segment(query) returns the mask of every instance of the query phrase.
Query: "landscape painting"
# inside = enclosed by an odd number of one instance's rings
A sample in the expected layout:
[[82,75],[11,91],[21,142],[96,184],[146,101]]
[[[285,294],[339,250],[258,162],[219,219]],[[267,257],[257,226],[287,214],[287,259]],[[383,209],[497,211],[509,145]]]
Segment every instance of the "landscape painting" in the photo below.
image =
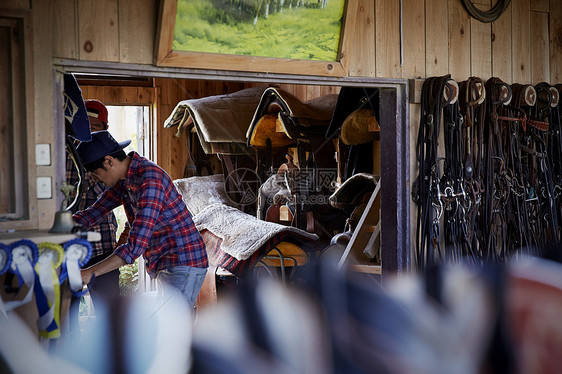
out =
[[346,0],[178,0],[172,48],[175,51],[201,52],[304,60],[327,61],[337,61]]

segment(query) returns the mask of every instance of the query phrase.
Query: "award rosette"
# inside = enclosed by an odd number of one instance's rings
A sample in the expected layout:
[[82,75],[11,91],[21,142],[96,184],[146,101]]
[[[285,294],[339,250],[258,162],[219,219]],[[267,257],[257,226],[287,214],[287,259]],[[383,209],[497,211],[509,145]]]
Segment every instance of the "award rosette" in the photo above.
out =
[[[14,309],[31,301],[35,283],[35,275],[34,266],[38,260],[38,246],[30,240],[22,239],[9,245],[11,260],[9,271],[15,274],[18,280],[18,286],[17,291],[12,300],[6,301],[4,305],[7,311]],[[22,299],[22,292],[26,292]]]
[[54,243],[43,242],[38,244],[39,254],[39,258],[35,268],[39,282],[35,287],[35,292],[39,316],[37,324],[41,336],[47,338],[56,338],[60,336],[60,288],[58,275],[56,269],[61,265],[65,255],[64,250],[62,246]]
[[72,294],[78,297],[83,296],[88,290],[83,290],[82,280],[80,270],[89,260],[91,256],[92,250],[91,244],[86,240],[81,238],[77,238],[64,243],[63,247],[65,252],[60,279],[60,283],[61,283],[68,278],[69,283]]

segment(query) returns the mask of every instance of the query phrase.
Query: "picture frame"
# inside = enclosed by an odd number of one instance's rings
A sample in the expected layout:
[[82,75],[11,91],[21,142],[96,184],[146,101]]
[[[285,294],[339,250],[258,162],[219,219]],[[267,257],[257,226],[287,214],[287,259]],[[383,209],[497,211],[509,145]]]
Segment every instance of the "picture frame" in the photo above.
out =
[[[173,45],[177,5],[177,0],[162,0],[158,19],[155,61],[155,65],[165,67],[173,67],[247,72],[270,73],[305,75],[316,76],[343,77],[347,75],[344,67],[341,61],[326,61],[304,60],[229,54],[183,51],[173,50]],[[345,7],[344,9],[340,37],[340,50],[344,33],[345,17]]]

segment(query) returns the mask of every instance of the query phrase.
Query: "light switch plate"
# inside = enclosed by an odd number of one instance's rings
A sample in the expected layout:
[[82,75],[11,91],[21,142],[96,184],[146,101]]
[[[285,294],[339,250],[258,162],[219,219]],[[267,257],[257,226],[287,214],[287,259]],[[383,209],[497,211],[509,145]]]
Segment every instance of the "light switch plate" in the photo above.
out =
[[36,144],[36,165],[41,166],[47,166],[51,164],[50,151],[50,144]]
[[48,199],[52,198],[52,189],[51,185],[52,181],[51,177],[37,177],[37,198],[40,199]]

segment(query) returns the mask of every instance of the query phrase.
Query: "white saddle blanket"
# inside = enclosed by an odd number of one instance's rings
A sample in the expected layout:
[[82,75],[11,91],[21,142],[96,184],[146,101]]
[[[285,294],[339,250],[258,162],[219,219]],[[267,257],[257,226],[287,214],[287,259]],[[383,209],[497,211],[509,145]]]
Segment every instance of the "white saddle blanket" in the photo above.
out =
[[282,232],[292,232],[300,236],[316,240],[319,236],[297,228],[264,221],[237,209],[223,204],[213,204],[206,207],[193,217],[195,224],[200,231],[205,229],[222,239],[221,250],[239,260],[245,260],[252,256],[264,243],[275,235]]

